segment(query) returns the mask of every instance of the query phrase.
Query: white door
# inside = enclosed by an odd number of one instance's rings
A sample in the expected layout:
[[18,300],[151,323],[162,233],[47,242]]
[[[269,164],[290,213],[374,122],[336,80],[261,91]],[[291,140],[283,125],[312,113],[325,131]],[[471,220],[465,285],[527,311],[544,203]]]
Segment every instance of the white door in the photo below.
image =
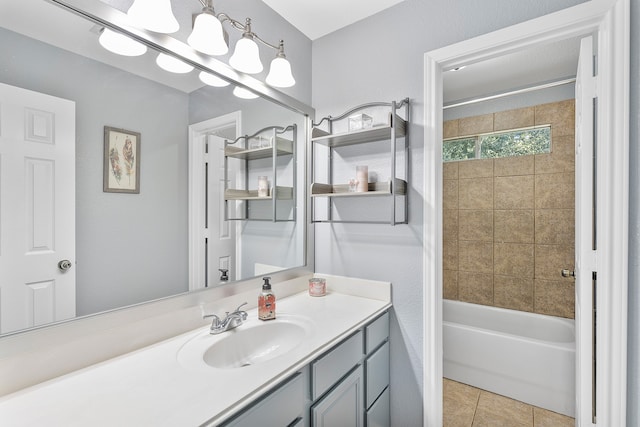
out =
[[[594,285],[594,275],[597,271],[596,258],[596,238],[594,229],[595,219],[592,213],[594,209],[594,142],[593,138],[595,83],[593,60],[593,44],[592,37],[582,38],[576,81],[576,111],[575,124],[576,128],[575,211],[575,285],[576,307],[575,315],[576,335],[576,418],[581,426],[591,425],[595,412],[595,389],[593,383],[595,364],[594,334],[595,328],[595,318],[593,293]],[[572,266],[566,266],[569,271]]]
[[[224,139],[214,135],[207,135],[208,169],[207,175],[208,183],[207,207],[208,216],[207,220],[208,226],[207,262],[208,268],[208,284],[216,284],[222,281],[222,269],[227,271],[228,280],[235,280],[237,268],[235,257],[236,245],[235,247],[236,224],[232,221],[226,221],[224,214],[225,204],[223,199],[225,186],[224,159]],[[233,181],[236,174],[234,170],[230,170],[227,177]],[[230,182],[229,187],[234,188],[234,183]]]
[[[75,317],[75,103],[70,101],[0,83],[0,334]],[[70,261],[67,270],[59,269],[59,261]]]

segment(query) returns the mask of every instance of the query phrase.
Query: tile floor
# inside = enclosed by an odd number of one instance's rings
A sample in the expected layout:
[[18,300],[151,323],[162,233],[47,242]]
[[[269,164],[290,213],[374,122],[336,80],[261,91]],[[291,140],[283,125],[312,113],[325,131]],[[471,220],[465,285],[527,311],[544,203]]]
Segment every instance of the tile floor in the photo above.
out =
[[444,385],[444,427],[570,427],[574,427],[575,423],[573,418],[533,406],[502,396],[445,378],[443,381]]

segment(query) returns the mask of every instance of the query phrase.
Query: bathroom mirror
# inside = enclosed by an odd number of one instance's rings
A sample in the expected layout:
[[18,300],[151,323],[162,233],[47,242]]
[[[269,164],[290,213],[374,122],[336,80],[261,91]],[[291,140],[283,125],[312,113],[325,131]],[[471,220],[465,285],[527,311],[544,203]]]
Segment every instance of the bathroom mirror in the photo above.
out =
[[[2,291],[2,335],[75,317],[85,316],[213,286],[233,286],[233,281],[303,266],[307,263],[305,212],[305,141],[309,107],[245,75],[234,76],[239,84],[264,93],[256,99],[241,99],[232,94],[234,86],[214,87],[204,84],[197,76],[202,69],[234,77],[231,68],[208,69],[209,59],[193,52],[185,43],[181,33],[175,36],[180,42],[165,36],[139,31],[138,41],[153,40],[144,55],[137,57],[118,56],[100,47],[98,39],[104,26],[85,18],[77,7],[74,13],[55,3],[73,3],[118,23],[131,2],[87,0],[68,2],[28,0],[17,2],[3,1],[0,7],[0,44],[3,55],[0,83],[5,87],[31,91],[34,96],[61,98],[75,102],[75,112],[70,114],[75,150],[75,191],[70,193],[75,200],[65,210],[43,211],[52,217],[74,218],[69,232],[50,231],[45,220],[39,230],[52,239],[39,241],[31,234],[34,252],[56,252],[47,262],[54,263],[53,280],[32,280],[28,265],[21,277],[16,266],[11,278],[1,277],[1,286],[12,280],[29,289],[11,303],[10,292]],[[294,196],[286,209],[286,221],[225,221],[222,214],[205,224],[207,230],[190,227],[193,207],[222,212],[224,188],[221,178],[215,186],[210,179],[207,194],[190,195],[193,177],[188,158],[197,138],[209,141],[207,154],[211,172],[219,173],[224,163],[220,144],[271,126],[283,128],[293,126],[286,136],[295,142],[294,154],[281,161]],[[113,160],[104,142],[135,136],[137,169],[120,161],[119,183],[139,173],[139,186],[132,192],[115,192],[103,186],[104,176],[114,177]],[[190,237],[208,235],[205,258],[215,252],[213,244],[221,226],[235,238],[227,245],[228,259],[194,263]],[[25,204],[2,202],[2,221],[23,218],[36,229],[44,214],[30,216],[30,212],[43,212],[33,191]],[[30,108],[25,119],[37,139],[56,134],[57,118],[64,114],[39,108]],[[169,73],[155,65],[159,50],[169,54],[174,46],[179,53],[189,52],[199,69],[183,74]],[[48,183],[48,177],[74,173],[62,167],[51,168],[27,161],[26,184],[38,191],[33,179]],[[3,120],[0,130],[2,136],[15,105],[22,105],[20,96],[3,94],[0,109]],[[230,185],[243,185],[243,165],[230,166]],[[74,234],[68,256],[62,254],[63,239]],[[61,197],[51,187],[44,184],[46,201]],[[2,177],[3,186],[11,183],[11,176],[5,166]],[[263,211],[268,201],[258,201],[250,209]],[[271,173],[267,164],[257,163],[258,172]],[[5,238],[13,225],[3,221],[2,228]],[[196,269],[205,269],[198,280],[190,279]],[[188,7],[199,13],[201,4],[194,0]],[[218,266],[228,268],[227,279],[216,271]],[[71,286],[63,284],[63,279],[74,276]],[[6,238],[1,249],[7,254]],[[202,128],[201,123],[219,123]],[[202,199],[199,203],[189,200],[194,197]],[[219,120],[233,116],[235,120]]]

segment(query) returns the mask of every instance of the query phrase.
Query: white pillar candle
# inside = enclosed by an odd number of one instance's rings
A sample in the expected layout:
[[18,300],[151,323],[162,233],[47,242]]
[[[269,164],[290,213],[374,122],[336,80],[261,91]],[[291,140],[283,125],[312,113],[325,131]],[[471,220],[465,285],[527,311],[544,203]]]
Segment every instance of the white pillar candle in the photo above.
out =
[[265,176],[259,176],[258,179],[258,197],[268,197],[269,195],[268,178]]
[[357,187],[357,192],[368,192],[368,166],[356,166],[356,178],[358,182]]

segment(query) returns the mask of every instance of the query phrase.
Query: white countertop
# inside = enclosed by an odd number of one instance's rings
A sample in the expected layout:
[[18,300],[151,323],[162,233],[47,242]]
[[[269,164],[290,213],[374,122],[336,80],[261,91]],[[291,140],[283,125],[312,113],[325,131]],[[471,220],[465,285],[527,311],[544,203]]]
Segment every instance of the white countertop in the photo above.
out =
[[[287,316],[304,316],[312,321],[312,330],[300,345],[284,355],[262,364],[235,369],[222,370],[199,364],[185,366],[178,362],[178,351],[191,340],[211,338],[212,342],[228,334],[208,335],[208,327],[195,330],[145,348],[0,398],[0,425],[7,426],[130,426],[196,426],[209,422],[214,424],[223,421],[257,397],[305,365],[391,306],[390,301],[350,295],[346,293],[330,292],[324,297],[310,297],[306,291],[277,300],[277,315],[283,318]],[[247,325],[258,322],[256,309],[248,311]]]

